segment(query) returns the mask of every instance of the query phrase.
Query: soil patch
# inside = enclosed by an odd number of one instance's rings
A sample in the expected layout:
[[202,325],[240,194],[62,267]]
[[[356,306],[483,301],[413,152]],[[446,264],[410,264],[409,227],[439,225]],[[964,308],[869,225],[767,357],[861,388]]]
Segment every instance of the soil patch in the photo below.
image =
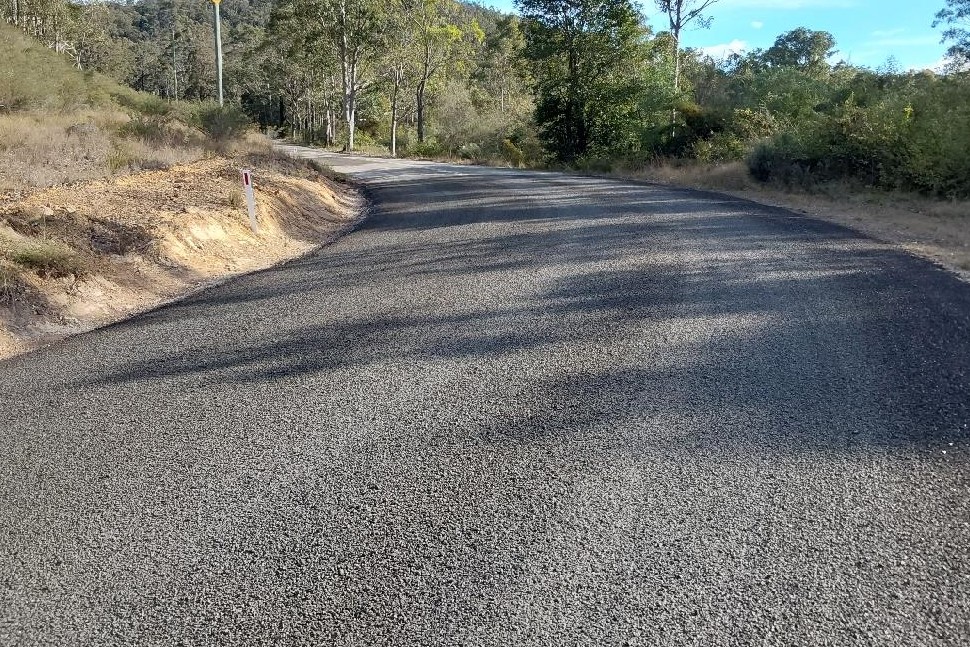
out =
[[[216,157],[157,171],[144,172],[119,178],[43,189],[18,200],[0,199],[0,358],[23,352],[73,334],[114,322],[229,277],[267,267],[306,254],[351,228],[361,213],[363,201],[352,187],[295,162],[267,158],[263,168],[245,161]],[[240,177],[241,164],[253,167],[259,232],[250,229]]]

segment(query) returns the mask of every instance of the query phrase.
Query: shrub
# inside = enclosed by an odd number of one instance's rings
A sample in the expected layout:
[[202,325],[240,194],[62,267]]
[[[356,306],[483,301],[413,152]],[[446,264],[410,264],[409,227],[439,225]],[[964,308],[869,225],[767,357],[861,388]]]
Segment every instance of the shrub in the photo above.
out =
[[458,150],[458,154],[461,159],[476,161],[482,159],[482,147],[477,143],[471,142],[462,145]]
[[736,161],[744,159],[746,148],[744,143],[736,134],[723,132],[716,134],[710,138],[695,141],[693,148],[694,157],[701,161],[709,163]]
[[234,188],[229,191],[227,198],[227,202],[230,207],[237,209],[241,208],[245,205],[243,193],[237,188]]
[[502,141],[502,155],[505,161],[515,167],[519,167],[523,166],[525,156],[522,150],[513,143],[510,139],[507,138]]
[[72,275],[80,276],[86,273],[86,268],[82,259],[66,246],[52,241],[44,241],[29,244],[13,252],[11,259],[16,263],[35,272],[43,278],[58,278]]
[[167,141],[170,137],[168,125],[163,120],[156,117],[133,116],[131,120],[119,128],[119,134],[124,137],[128,137],[140,139],[149,143],[158,144]]
[[240,138],[246,132],[250,125],[249,119],[239,106],[231,105],[220,106],[212,103],[204,103],[197,108],[192,117],[193,124],[214,142],[221,144]]
[[790,188],[809,189],[819,178],[817,163],[818,157],[807,151],[801,142],[787,133],[779,136],[772,140],[758,144],[748,156],[746,160],[750,174],[756,179],[762,182],[772,182]]
[[408,156],[420,158],[439,158],[444,154],[444,150],[437,140],[430,139],[423,142],[414,141],[410,143],[406,151]]
[[110,172],[115,173],[126,170],[131,166],[132,159],[128,151],[121,148],[116,147],[106,156],[106,166]]
[[0,264],[0,304],[7,303],[12,303],[16,298],[21,285],[20,279],[15,268]]

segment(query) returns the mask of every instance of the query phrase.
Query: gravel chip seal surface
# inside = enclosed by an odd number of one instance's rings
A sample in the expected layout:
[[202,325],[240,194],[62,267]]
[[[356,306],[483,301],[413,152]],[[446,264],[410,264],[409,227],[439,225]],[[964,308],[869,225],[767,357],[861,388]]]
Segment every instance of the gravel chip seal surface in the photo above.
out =
[[314,256],[231,282],[162,309],[0,365],[0,645],[957,645],[970,643],[970,528],[967,445],[970,416],[970,286],[932,265],[841,227],[715,194],[553,174],[359,158],[301,150],[361,180],[375,205],[369,221]]

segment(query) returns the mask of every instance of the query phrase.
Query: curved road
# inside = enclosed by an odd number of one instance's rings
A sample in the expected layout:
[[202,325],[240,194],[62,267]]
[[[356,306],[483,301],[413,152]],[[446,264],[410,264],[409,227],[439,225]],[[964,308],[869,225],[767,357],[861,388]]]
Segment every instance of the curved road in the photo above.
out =
[[310,258],[240,279],[143,316],[0,365],[0,645],[967,645],[970,638],[970,287],[939,268],[837,226],[714,194],[562,175],[301,153],[319,156],[364,183],[376,208],[360,228]]

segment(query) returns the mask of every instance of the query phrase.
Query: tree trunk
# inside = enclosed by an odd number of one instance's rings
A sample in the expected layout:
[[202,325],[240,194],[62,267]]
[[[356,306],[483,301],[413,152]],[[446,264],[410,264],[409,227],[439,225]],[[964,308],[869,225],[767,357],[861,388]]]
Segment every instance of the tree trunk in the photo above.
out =
[[427,79],[422,78],[417,87],[416,102],[417,133],[418,141],[422,143],[425,141],[425,121],[424,110],[425,92]]
[[348,143],[347,148],[348,152],[354,151],[355,145],[355,131],[356,109],[356,91],[352,86],[347,98],[345,112],[345,117],[348,129]]
[[398,123],[396,111],[396,106],[392,111],[391,136],[391,156],[396,158],[397,148],[397,131]]
[[[679,44],[680,26],[676,25],[672,31],[674,47],[675,68],[674,75],[674,97],[676,102],[679,92],[679,88],[681,72],[681,61],[679,51]],[[671,138],[676,138],[676,132],[677,112],[676,103],[671,110]]]
[[674,34],[674,54],[675,60],[674,83],[674,89],[675,93],[679,93],[679,88],[681,73],[681,68],[682,66],[679,54],[679,33]]
[[391,98],[391,148],[390,152],[392,157],[396,157],[396,141],[397,137],[398,105],[399,82],[395,73],[395,82],[392,89]]
[[350,59],[351,55],[349,50],[346,33],[344,33],[341,40],[342,85],[343,95],[344,115],[348,130],[347,151],[353,151],[355,143],[356,92],[356,67],[354,62]]

